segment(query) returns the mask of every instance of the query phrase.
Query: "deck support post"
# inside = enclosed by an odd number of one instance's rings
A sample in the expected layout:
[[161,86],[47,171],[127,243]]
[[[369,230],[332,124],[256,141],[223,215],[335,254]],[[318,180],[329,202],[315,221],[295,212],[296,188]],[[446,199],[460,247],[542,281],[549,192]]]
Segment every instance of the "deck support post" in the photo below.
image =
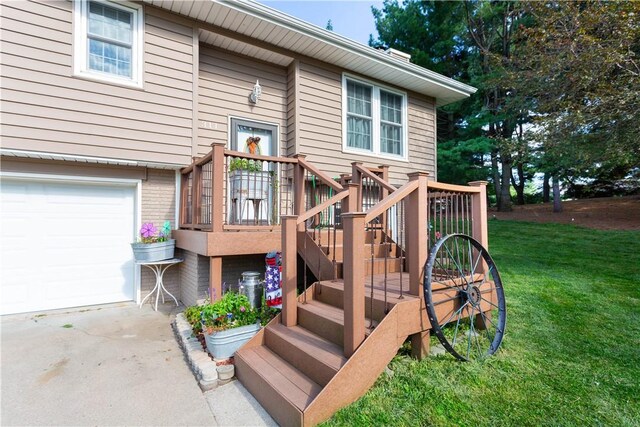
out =
[[224,154],[225,148],[225,143],[212,143],[212,173],[211,182],[212,186],[211,193],[211,215],[210,213],[212,232],[222,232],[224,224],[224,196],[225,168],[225,158]]
[[209,274],[209,291],[210,301],[214,302],[218,300],[222,297],[222,257],[210,257],[209,266],[210,269]]
[[422,297],[423,291],[424,268],[428,258],[427,235],[427,185],[428,173],[424,172],[414,172],[407,175],[410,181],[419,181],[418,188],[408,196],[405,214],[405,220],[407,233],[406,240],[406,254],[409,273],[409,294]]
[[357,196],[356,200],[357,200],[355,209],[350,212],[361,212],[362,210],[363,191],[362,184],[362,175],[358,168],[358,167],[362,167],[363,163],[361,162],[352,162],[352,172],[351,183],[356,184],[358,189]]
[[365,213],[350,212],[342,214],[344,234],[344,271],[343,275],[344,291],[343,295],[344,319],[344,357],[350,357],[365,339],[365,308],[364,263],[365,257],[363,252],[365,247]]
[[[294,193],[294,214],[297,216],[304,212],[306,208],[305,205],[306,198],[305,197],[305,188],[306,184],[305,179],[305,168],[300,164],[296,162],[294,169],[293,191]],[[307,156],[300,154],[295,154],[293,158],[304,160]],[[305,231],[305,223],[298,225],[298,231]]]
[[418,360],[421,360],[429,355],[430,349],[430,331],[428,330],[411,335],[411,357],[412,357]]
[[297,215],[285,215],[281,217],[282,237],[281,247],[282,253],[282,323],[286,326],[295,326],[297,322],[297,241]]

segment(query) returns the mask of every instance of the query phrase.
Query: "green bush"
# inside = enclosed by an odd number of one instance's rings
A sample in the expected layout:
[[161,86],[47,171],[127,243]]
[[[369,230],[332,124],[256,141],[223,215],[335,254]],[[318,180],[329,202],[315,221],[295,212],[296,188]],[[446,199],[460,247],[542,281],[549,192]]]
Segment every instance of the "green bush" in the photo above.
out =
[[248,298],[244,295],[232,292],[226,292],[221,299],[213,303],[191,306],[186,309],[184,313],[186,319],[192,326],[194,333],[199,333],[205,330],[209,333],[252,324],[259,323],[263,326],[267,324],[280,310],[267,307],[264,301],[261,308],[257,309],[251,307]]
[[251,172],[257,172],[263,170],[262,166],[262,162],[250,159],[238,158],[234,158],[236,159],[231,160],[229,164],[229,172],[237,170],[245,170]]

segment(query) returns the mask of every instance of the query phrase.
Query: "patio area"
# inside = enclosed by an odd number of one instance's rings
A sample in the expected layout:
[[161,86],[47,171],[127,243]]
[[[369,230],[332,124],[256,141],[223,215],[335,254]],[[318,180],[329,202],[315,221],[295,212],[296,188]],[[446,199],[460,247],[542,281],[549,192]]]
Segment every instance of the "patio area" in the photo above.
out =
[[122,303],[71,310],[52,311],[43,313],[6,316],[1,318],[1,336],[2,352],[0,425],[267,425],[273,422],[257,403],[236,381],[207,393],[202,393],[179,348],[170,325],[174,314],[169,303],[155,313],[148,305],[140,309],[134,303]]

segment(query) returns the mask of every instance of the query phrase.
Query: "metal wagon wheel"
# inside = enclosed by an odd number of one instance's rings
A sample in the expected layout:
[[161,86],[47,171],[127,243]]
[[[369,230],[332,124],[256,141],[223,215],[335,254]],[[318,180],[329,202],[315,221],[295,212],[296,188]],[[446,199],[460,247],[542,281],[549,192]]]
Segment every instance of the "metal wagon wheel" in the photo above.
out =
[[485,248],[476,240],[466,234],[450,234],[439,239],[432,248],[425,268],[424,295],[428,316],[434,333],[447,351],[461,361],[467,361],[485,358],[497,351],[503,339],[506,323],[506,306],[502,283],[495,263]]

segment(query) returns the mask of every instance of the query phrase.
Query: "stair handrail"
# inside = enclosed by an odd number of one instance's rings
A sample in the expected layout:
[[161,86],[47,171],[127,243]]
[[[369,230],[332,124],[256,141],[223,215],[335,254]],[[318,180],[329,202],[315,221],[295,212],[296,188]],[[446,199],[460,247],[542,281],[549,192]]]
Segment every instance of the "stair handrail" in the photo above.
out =
[[297,225],[299,225],[333,205],[349,196],[349,190],[347,189],[340,192],[324,202],[318,205],[317,205],[303,213],[298,216],[296,221]]
[[340,192],[344,190],[344,187],[338,182],[333,179],[328,175],[320,170],[315,166],[307,161],[305,156],[297,156],[296,158],[299,165],[303,168],[317,177],[320,181],[334,190]]
[[435,190],[456,192],[465,193],[479,193],[483,190],[478,186],[471,186],[474,183],[469,183],[470,186],[451,184],[435,181],[429,181],[428,184],[429,190]]
[[407,197],[419,187],[419,181],[409,181],[385,198],[372,207],[366,212],[365,223],[371,221],[402,200]]
[[355,168],[364,176],[368,177],[379,185],[383,188],[389,191],[389,193],[392,193],[397,190],[397,189],[388,182],[373,172],[368,168],[356,163],[352,166]]

